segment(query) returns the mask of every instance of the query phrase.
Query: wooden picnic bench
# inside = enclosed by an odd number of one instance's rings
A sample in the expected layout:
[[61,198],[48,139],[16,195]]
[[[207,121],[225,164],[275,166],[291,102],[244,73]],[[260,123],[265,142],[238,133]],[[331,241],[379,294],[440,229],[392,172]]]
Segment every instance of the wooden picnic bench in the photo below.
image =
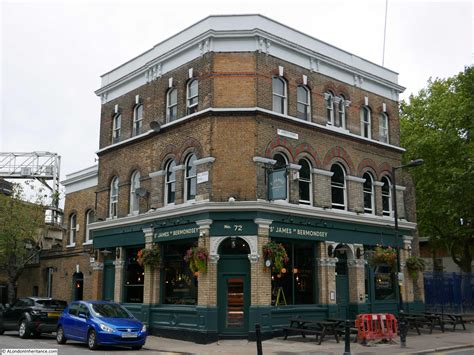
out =
[[463,319],[463,315],[461,314],[452,313],[436,312],[424,312],[427,314],[436,316],[440,317],[443,323],[443,328],[445,323],[450,324],[454,325],[453,326],[452,330],[455,331],[456,329],[456,325],[458,324],[462,325],[464,331],[465,329],[466,331],[465,322]]
[[319,346],[324,339],[326,335],[334,335],[335,339],[339,344],[339,334],[336,328],[337,322],[333,321],[311,320],[307,320],[299,318],[291,318],[289,327],[283,327],[284,335],[284,341],[292,333],[301,334],[304,339],[306,334],[315,335]]
[[[338,333],[338,335],[343,337],[345,334],[345,327],[346,319],[341,319],[331,318],[327,320],[330,321],[336,322],[335,328]],[[350,326],[349,330],[351,335],[355,334],[354,341],[356,344],[358,335],[358,329],[355,325],[355,320],[349,320],[350,322]]]

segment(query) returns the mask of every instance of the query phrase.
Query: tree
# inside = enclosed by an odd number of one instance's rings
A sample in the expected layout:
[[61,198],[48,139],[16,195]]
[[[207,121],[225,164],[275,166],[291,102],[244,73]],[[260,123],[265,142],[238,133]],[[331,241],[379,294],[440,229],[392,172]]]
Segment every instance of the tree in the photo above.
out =
[[465,272],[470,272],[474,253],[474,163],[474,147],[472,137],[472,130],[474,123],[474,67],[468,67],[453,78],[429,80],[428,85],[415,96],[411,95],[408,103],[401,102],[401,145],[407,150],[403,157],[407,161],[414,158],[423,158],[426,164],[410,171],[416,187],[417,211],[420,235],[430,237],[430,245],[437,247],[442,246],[449,251],[454,262]]
[[41,241],[47,230],[45,223],[45,212],[41,196],[41,191],[37,192],[36,201],[33,203],[26,200],[22,186],[18,184],[14,184],[13,193],[11,196],[0,194],[0,272],[6,274],[8,286],[8,300],[11,304],[15,298],[15,286],[18,279],[21,275],[26,265],[39,255],[41,248]]

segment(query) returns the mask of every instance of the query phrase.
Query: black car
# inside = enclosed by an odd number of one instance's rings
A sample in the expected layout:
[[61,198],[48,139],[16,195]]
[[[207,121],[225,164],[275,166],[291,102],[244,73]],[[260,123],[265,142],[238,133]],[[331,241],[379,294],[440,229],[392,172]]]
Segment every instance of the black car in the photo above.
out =
[[5,331],[12,330],[18,330],[20,338],[27,338],[31,335],[38,336],[42,333],[51,333],[55,331],[58,319],[63,309],[67,306],[67,302],[50,298],[30,297],[24,297],[16,300],[12,306],[7,305],[4,310],[0,311],[0,335]]

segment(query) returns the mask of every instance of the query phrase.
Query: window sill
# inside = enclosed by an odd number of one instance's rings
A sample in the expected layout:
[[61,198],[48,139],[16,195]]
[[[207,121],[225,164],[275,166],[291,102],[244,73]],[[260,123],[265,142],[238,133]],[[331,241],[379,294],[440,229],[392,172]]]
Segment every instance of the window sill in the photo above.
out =
[[76,244],[74,243],[72,244],[70,244],[66,245],[66,248],[72,248],[76,246]]
[[92,245],[93,243],[93,241],[91,240],[89,240],[85,242],[84,241],[83,246]]

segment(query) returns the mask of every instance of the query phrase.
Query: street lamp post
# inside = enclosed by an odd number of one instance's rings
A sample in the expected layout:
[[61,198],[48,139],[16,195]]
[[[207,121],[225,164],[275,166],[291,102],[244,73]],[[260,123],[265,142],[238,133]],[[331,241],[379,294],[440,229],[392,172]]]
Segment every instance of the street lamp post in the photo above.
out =
[[395,167],[392,167],[392,204],[394,217],[395,239],[397,243],[397,278],[399,294],[399,303],[398,305],[399,317],[400,339],[401,347],[406,347],[406,338],[407,330],[405,322],[403,318],[403,305],[402,292],[399,279],[400,275],[402,271],[401,266],[401,257],[400,259],[401,249],[399,240],[398,217],[398,213],[396,197],[396,180],[395,173],[397,169],[401,169],[407,167],[414,167],[422,165],[425,161],[422,159],[417,159],[411,161],[407,164]]

